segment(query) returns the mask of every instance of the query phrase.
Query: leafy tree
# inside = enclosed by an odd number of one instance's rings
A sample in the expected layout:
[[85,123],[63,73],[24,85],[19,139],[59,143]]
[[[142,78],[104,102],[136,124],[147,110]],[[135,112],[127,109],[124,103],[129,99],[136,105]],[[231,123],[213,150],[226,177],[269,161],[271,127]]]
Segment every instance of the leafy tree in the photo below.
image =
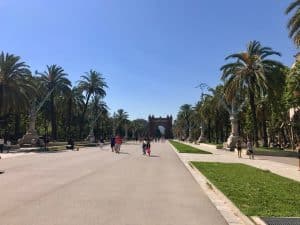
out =
[[132,132],[134,138],[138,138],[143,137],[147,135],[148,122],[146,120],[142,119],[136,119],[131,122],[131,126]]

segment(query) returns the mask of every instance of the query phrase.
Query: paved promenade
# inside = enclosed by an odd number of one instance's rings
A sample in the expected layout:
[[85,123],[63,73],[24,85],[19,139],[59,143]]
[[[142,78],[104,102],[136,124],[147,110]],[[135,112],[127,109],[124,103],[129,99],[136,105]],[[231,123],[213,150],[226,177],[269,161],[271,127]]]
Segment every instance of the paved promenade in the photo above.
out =
[[300,182],[300,171],[298,171],[297,160],[299,159],[293,158],[274,157],[266,156],[255,156],[255,160],[250,160],[245,151],[242,152],[242,158],[238,158],[236,152],[232,152],[223,150],[219,150],[213,145],[203,144],[197,145],[183,142],[197,148],[212,152],[212,155],[204,154],[180,154],[181,158],[186,162],[191,161],[219,162],[232,163],[241,163],[256,167],[261,169],[268,170],[276,174],[295,180]]
[[6,169],[5,173],[0,176],[0,224],[7,225],[148,225],[226,225],[227,223],[179,159],[168,143],[153,144],[153,157],[141,156],[141,145],[129,144],[122,147],[122,154],[118,155],[114,154],[106,146],[102,151],[98,148],[91,148],[80,151],[55,153],[39,153],[4,159],[0,160],[0,169]]

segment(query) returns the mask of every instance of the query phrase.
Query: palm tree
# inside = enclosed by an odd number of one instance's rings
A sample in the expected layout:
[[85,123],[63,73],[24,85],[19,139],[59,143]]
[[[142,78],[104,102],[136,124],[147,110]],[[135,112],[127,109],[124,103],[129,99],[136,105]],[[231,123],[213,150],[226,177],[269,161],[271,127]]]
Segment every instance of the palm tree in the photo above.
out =
[[[101,96],[97,95],[96,94],[93,98],[89,108],[91,108],[90,113],[93,121],[92,122],[90,125],[91,126],[90,129],[94,129],[95,124],[96,126],[97,135],[104,137],[103,136],[103,121],[108,113],[109,108],[106,103],[106,102],[103,101]],[[100,131],[100,127],[102,123],[102,134]]]
[[294,12],[294,15],[290,18],[287,26],[289,30],[289,37],[293,39],[297,47],[299,47],[300,45],[300,0],[294,0],[287,8],[285,12],[287,14],[291,14],[289,13]]
[[225,83],[227,93],[232,95],[232,93],[237,92],[242,92],[242,90],[245,90],[249,101],[251,111],[252,127],[252,135],[257,146],[258,144],[258,130],[256,118],[256,111],[255,96],[260,93],[268,90],[269,86],[267,75],[272,73],[274,71],[284,66],[280,62],[273,60],[267,58],[274,55],[281,56],[279,52],[274,51],[269,47],[264,47],[257,41],[251,41],[248,45],[247,50],[244,52],[233,54],[226,57],[226,60],[231,59],[235,60],[221,67],[221,69],[223,72],[222,79]]
[[114,113],[114,128],[117,133],[121,133],[121,131],[125,124],[127,123],[129,115],[128,114],[124,109],[118,109],[116,113]]
[[90,70],[90,71],[85,73],[85,75],[82,75],[81,78],[82,80],[79,81],[78,86],[81,91],[85,93],[85,103],[81,117],[80,136],[81,138],[84,120],[84,119],[87,109],[89,102],[92,96],[98,95],[102,98],[106,96],[106,91],[104,90],[108,87],[104,79],[102,74],[94,70]]
[[71,82],[66,78],[67,74],[64,72],[63,68],[59,66],[54,64],[54,65],[47,66],[47,70],[42,73],[37,74],[41,75],[41,79],[45,87],[48,92],[52,92],[50,95],[50,109],[51,119],[52,137],[55,141],[57,137],[57,125],[56,116],[55,101],[55,97],[64,94],[62,93],[66,93],[70,90],[71,84]]
[[12,111],[16,111],[20,109],[25,109],[30,106],[30,102],[31,98],[35,95],[35,91],[33,85],[31,81],[31,73],[28,66],[24,62],[20,62],[20,57],[12,54],[1,52],[0,57],[0,114],[4,115]]
[[213,118],[215,115],[215,109],[216,109],[213,104],[213,96],[209,95],[205,95],[205,96],[200,103],[200,108],[198,112],[200,114],[200,118],[202,123],[202,130],[204,126],[204,124],[207,131],[208,137],[208,141],[211,142],[211,130],[213,119]]
[[[78,87],[73,87],[67,94],[67,103],[66,101],[67,109],[67,119],[66,123],[67,127],[67,134],[69,137],[73,136],[73,132],[71,132],[71,125],[73,122],[75,117],[79,118],[81,114],[81,108],[83,108],[84,102],[84,97]],[[76,129],[77,122],[76,124],[74,128]]]

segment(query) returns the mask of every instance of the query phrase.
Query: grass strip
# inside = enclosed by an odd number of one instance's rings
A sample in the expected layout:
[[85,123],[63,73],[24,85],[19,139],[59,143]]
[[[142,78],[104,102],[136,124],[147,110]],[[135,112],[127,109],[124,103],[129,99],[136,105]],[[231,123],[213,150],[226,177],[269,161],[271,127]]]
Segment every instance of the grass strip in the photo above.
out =
[[184,144],[180,143],[176,141],[170,141],[170,143],[179,151],[177,152],[184,153],[188,153],[205,154],[213,154],[211,153],[197,148]]
[[242,164],[222,163],[196,162],[191,163],[203,174],[221,191],[247,216],[276,217],[300,217],[300,183],[284,177],[274,174],[269,171],[259,169]]

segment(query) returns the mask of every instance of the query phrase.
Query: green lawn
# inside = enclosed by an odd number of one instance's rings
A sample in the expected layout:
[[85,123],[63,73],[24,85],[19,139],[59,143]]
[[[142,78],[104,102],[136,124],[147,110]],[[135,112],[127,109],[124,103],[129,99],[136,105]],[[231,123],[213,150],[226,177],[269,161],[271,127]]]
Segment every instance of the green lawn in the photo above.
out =
[[170,143],[179,151],[177,152],[184,153],[189,153],[206,154],[212,154],[212,153],[202,150],[199,149],[185,144],[180,143],[176,141],[170,141]]
[[205,162],[192,162],[195,167],[199,169],[202,173],[240,209],[245,215],[250,216],[275,217],[300,217],[300,183],[277,175],[273,173],[242,164],[211,163]]

